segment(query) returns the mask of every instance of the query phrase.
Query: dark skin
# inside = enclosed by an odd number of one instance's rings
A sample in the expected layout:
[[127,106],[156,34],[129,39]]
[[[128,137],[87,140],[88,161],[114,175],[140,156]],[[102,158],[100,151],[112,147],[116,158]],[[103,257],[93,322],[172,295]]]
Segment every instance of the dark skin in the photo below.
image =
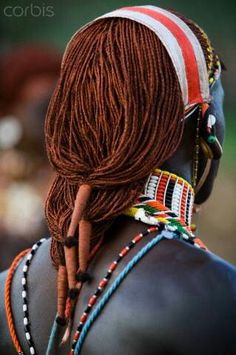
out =
[[[236,323],[236,268],[215,255],[198,249],[182,241],[165,240],[148,253],[126,278],[93,325],[83,345],[82,354],[87,355],[153,355],[231,355],[236,354],[236,346],[234,330]],[[52,266],[49,253],[50,239],[38,250],[30,268],[29,279],[29,314],[31,322],[31,331],[38,354],[44,355],[51,327],[56,311],[56,272]],[[106,242],[89,266],[89,271],[93,279],[83,287],[75,312],[75,322],[72,335],[89,298],[106,272],[107,267],[116,257],[121,248],[129,242],[133,236],[146,228],[144,224],[121,215],[115,222],[106,235]],[[195,119],[187,119],[182,143],[173,157],[162,167],[176,173],[190,181],[191,175],[193,140],[195,132]],[[13,284],[12,305],[17,333],[24,350],[27,349],[23,328],[23,321],[21,291],[21,280],[22,274],[20,266],[15,275]],[[217,135],[222,142],[224,132],[224,120],[222,108],[223,91],[219,81],[212,90],[213,99],[212,108],[217,118]],[[8,334],[3,300],[1,296],[0,303],[1,340],[0,345],[0,353],[6,355],[16,354]],[[209,176],[197,198],[202,203],[209,196],[218,167],[218,162],[214,162]],[[148,242],[145,238],[128,254],[118,267],[113,276],[117,276],[130,259]],[[69,353],[69,341],[65,346],[54,352],[59,355]],[[2,296],[6,271],[0,275],[0,292]],[[153,238],[155,233],[146,238]],[[201,165],[205,163],[202,156]]]

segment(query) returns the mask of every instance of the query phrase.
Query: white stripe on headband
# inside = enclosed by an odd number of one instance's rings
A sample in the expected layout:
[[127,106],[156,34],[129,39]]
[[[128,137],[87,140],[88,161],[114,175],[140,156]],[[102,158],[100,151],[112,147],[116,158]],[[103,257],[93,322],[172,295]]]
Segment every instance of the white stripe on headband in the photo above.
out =
[[151,6],[146,6],[146,7],[163,14],[169,18],[184,31],[189,40],[192,45],[194,52],[197,64],[199,76],[200,84],[200,89],[202,98],[204,102],[209,100],[209,81],[207,67],[204,54],[202,48],[198,39],[187,24],[184,21],[174,14],[164,9],[155,6],[149,5]]

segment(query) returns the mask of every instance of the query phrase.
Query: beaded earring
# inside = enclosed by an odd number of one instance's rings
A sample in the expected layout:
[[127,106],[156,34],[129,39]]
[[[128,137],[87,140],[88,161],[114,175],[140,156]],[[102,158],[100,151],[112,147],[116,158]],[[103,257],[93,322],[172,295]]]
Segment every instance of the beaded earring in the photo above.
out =
[[196,130],[195,141],[193,157],[192,172],[192,186],[195,191],[195,189],[197,184],[198,174],[199,160],[200,142],[200,124],[202,112],[202,110],[201,106],[199,106],[196,125]]

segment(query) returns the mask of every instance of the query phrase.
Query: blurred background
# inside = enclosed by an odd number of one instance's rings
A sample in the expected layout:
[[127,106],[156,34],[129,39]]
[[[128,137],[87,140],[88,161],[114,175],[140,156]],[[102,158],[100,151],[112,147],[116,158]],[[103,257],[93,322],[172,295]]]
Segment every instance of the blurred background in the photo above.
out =
[[147,1],[93,0],[47,1],[1,0],[0,8],[0,36],[1,40],[0,59],[0,271],[8,267],[14,256],[21,250],[32,245],[32,243],[48,233],[44,218],[44,201],[53,176],[46,157],[43,134],[43,125],[48,103],[59,74],[61,57],[66,44],[74,32],[85,23],[97,16],[121,6],[150,4],[177,10],[198,23],[206,31],[218,53],[227,67],[227,71],[223,73],[223,82],[225,90],[225,111],[227,130],[221,167],[213,193],[196,218],[200,236],[212,251],[236,265],[236,224],[235,219],[236,199],[235,184],[236,170],[235,147],[236,121],[234,116],[236,111],[235,93],[236,83],[236,5],[235,1],[201,0],[193,2],[186,0]]

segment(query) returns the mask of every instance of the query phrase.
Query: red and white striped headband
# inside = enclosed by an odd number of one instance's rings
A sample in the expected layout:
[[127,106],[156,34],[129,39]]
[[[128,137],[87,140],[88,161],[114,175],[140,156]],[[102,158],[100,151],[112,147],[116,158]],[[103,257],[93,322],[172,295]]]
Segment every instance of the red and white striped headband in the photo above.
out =
[[190,28],[179,17],[164,9],[154,6],[135,6],[131,7],[126,7],[107,13],[102,16],[97,18],[83,27],[79,31],[84,29],[98,19],[114,17],[118,17],[130,19],[140,23],[152,30],[158,37],[165,47],[172,61],[180,84],[185,110],[196,104],[199,104],[210,101],[209,83],[207,67],[203,51],[199,41]]

